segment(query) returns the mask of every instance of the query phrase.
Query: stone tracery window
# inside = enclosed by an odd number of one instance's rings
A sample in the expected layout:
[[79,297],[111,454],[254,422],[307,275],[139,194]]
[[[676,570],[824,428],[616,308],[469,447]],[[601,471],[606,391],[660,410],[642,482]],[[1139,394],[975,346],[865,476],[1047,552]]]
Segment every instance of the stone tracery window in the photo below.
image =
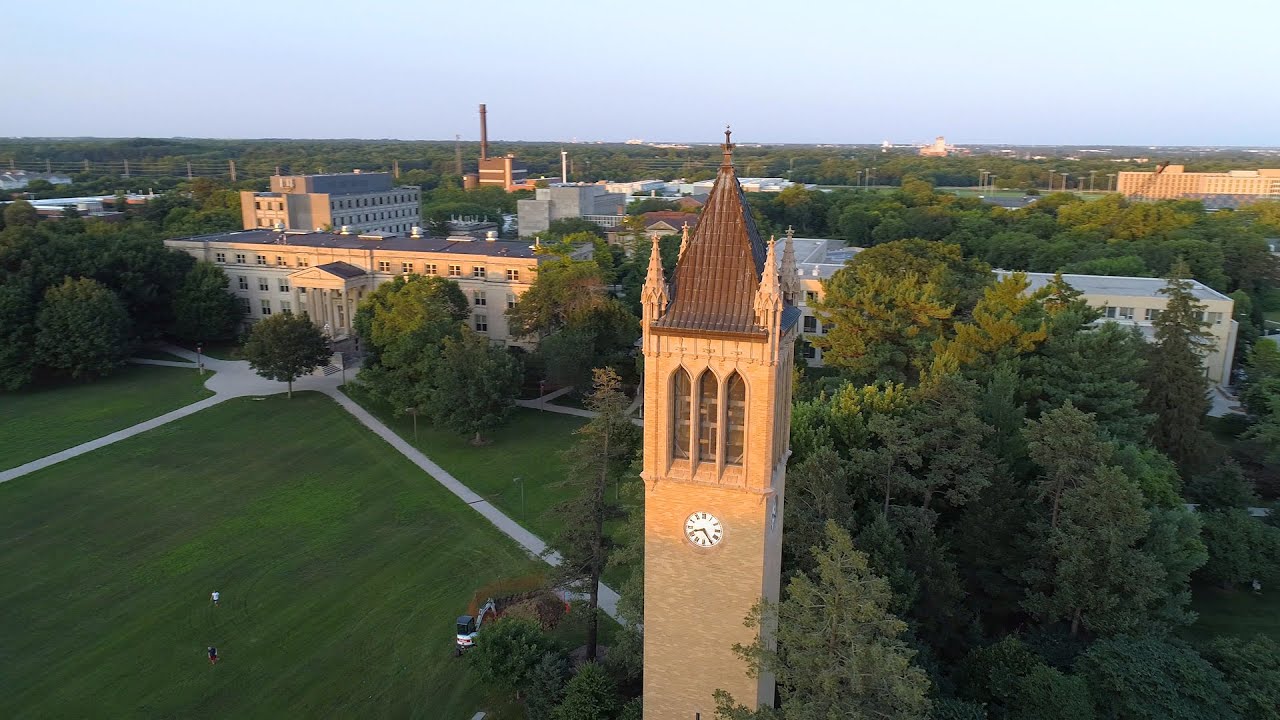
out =
[[672,404],[672,447],[673,457],[677,459],[688,459],[690,455],[691,427],[691,381],[689,373],[684,368],[680,368],[676,371],[673,381]]
[[718,385],[717,380],[713,372],[707,370],[701,375],[698,385],[698,462],[716,462],[717,458],[718,414]]
[[745,379],[735,371],[729,378],[726,384],[726,421],[725,462],[729,465],[742,465],[745,452],[746,387]]

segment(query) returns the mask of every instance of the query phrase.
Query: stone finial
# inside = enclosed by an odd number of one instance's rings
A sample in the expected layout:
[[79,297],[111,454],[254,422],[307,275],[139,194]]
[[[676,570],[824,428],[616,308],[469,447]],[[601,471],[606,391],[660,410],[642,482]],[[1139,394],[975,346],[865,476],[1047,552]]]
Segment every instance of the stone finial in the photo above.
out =
[[681,244],[680,244],[679,249],[678,258],[682,258],[686,252],[689,242],[689,225],[687,221],[683,223],[682,230]]
[[794,236],[794,229],[788,226],[784,246],[782,262],[780,270],[781,278],[781,288],[785,302],[795,305],[800,295],[801,287],[798,269],[795,258],[793,242]]
[[645,282],[642,289],[641,297],[644,317],[646,324],[658,318],[666,308],[668,297],[665,278],[662,264],[659,238],[655,234],[652,238],[651,252]]
[[755,297],[754,306],[758,324],[772,331],[777,327],[782,309],[783,301],[779,280],[777,260],[775,246],[775,238],[771,236],[767,248],[767,254],[758,290]]

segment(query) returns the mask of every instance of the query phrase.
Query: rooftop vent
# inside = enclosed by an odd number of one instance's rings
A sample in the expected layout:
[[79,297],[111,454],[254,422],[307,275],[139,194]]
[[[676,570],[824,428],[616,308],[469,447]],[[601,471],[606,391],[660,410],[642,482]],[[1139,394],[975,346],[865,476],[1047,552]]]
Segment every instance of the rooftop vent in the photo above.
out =
[[422,238],[422,228],[419,226],[412,226],[411,231],[411,237],[416,238]]
[[347,235],[351,234],[351,227],[348,225],[343,225],[340,229],[340,234]]
[[498,238],[498,231],[490,230],[486,232],[485,237],[486,241],[491,242],[495,242]]
[[282,232],[286,229],[284,223],[280,221],[275,221],[273,228],[278,232]]

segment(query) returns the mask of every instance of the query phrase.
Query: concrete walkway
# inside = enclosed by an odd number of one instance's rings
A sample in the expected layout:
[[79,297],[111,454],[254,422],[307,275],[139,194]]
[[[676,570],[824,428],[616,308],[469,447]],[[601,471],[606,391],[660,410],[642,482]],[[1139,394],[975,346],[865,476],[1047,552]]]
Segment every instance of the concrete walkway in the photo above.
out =
[[[294,391],[317,391],[329,396],[354,417],[531,554],[553,566],[561,564],[560,555],[549,551],[546,543],[488,502],[427,457],[338,389],[343,375],[336,373],[328,376],[307,376],[294,381]],[[287,384],[259,377],[245,361],[226,361],[203,356],[204,366],[215,373],[204,385],[216,395],[171,412],[94,440],[0,473],[0,482],[5,482],[166,424],[235,397],[272,395],[286,392]],[[618,593],[601,583],[599,590],[599,606],[609,616],[621,622],[617,609]],[[130,362],[196,369],[191,363],[137,358]],[[164,351],[196,361],[196,353],[174,346],[164,346]],[[353,376],[356,369],[347,369]]]

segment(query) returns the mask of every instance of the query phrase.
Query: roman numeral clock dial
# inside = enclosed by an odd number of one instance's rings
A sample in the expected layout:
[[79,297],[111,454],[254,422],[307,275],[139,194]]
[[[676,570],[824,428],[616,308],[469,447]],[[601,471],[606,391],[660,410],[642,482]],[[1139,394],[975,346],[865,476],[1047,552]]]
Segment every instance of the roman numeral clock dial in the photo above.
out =
[[694,545],[699,547],[708,548],[715,546],[720,542],[723,536],[723,528],[720,520],[710,513],[703,511],[696,511],[688,516],[685,525],[685,535],[687,540]]

